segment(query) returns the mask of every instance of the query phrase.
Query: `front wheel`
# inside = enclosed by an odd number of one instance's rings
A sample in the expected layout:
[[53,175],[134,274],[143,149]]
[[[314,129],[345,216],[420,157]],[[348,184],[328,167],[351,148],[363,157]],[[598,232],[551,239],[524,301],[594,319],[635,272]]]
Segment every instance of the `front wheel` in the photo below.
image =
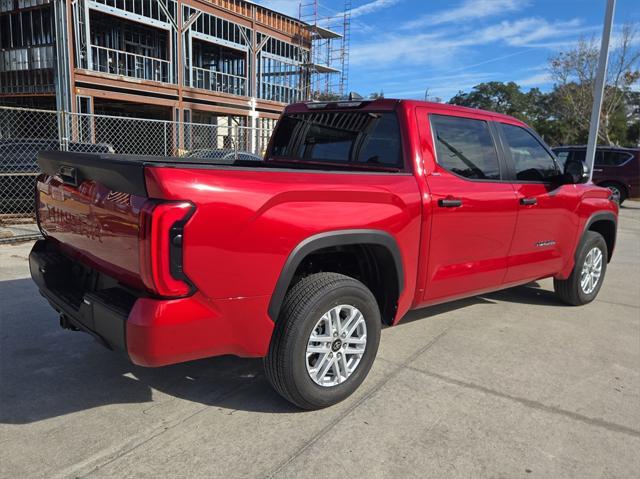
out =
[[267,378],[276,391],[289,401],[303,409],[319,409],[338,403],[352,394],[365,379],[376,356],[380,338],[381,318],[376,299],[366,286],[353,278],[335,273],[317,273],[300,280],[286,295],[280,316],[276,324],[269,350],[264,362]]
[[576,263],[572,272],[568,279],[563,280],[554,279],[554,288],[558,296],[565,302],[571,305],[582,305],[593,301],[597,295],[602,285],[606,271],[608,254],[606,242],[601,234],[591,231],[586,231],[583,237],[576,256]]

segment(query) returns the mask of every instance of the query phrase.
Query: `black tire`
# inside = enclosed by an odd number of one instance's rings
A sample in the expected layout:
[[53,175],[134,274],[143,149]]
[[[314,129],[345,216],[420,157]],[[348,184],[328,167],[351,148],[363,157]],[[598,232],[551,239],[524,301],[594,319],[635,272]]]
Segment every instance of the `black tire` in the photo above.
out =
[[606,188],[609,188],[612,192],[618,196],[618,205],[622,205],[627,198],[627,193],[625,187],[618,183],[612,182],[605,182],[599,185]]
[[[593,231],[587,231],[583,236],[576,255],[576,262],[572,272],[568,279],[564,280],[554,279],[554,288],[556,293],[562,301],[568,304],[576,306],[583,305],[589,303],[595,299],[603,283],[607,267],[608,251],[606,242],[602,235]],[[581,275],[584,264],[588,254],[594,248],[598,248],[602,254],[602,267],[600,276],[594,290],[588,294],[581,288]]]
[[[291,403],[305,410],[321,409],[335,404],[347,398],[357,389],[367,376],[377,353],[380,338],[381,318],[377,301],[369,289],[362,283],[350,277],[335,273],[317,273],[304,278],[292,287],[286,295],[278,321],[276,322],[269,350],[264,362],[267,378],[276,391]],[[348,378],[340,384],[327,387],[316,384],[307,371],[306,349],[311,332],[323,315],[333,307],[344,304],[354,306],[361,311],[365,321],[367,337],[365,351],[360,362]]]

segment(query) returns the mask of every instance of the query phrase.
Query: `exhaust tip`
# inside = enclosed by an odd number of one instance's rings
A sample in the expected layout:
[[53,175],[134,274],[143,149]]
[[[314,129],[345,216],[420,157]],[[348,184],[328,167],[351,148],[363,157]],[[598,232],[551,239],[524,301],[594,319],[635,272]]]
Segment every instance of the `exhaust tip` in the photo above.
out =
[[78,331],[79,329],[73,325],[66,315],[62,314],[60,314],[59,318],[60,326],[62,329],[74,331]]

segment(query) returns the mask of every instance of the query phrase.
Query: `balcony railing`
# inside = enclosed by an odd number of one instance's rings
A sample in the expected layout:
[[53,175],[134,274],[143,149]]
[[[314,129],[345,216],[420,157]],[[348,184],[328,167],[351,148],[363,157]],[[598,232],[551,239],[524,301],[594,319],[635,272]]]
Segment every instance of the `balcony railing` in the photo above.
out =
[[267,82],[263,80],[260,87],[260,98],[283,103],[291,103],[301,101],[304,97],[302,88],[296,88]]
[[208,70],[198,67],[192,67],[193,85],[196,88],[204,89],[236,95],[246,96],[246,78],[241,76]]
[[91,70],[145,80],[164,82],[170,82],[170,62],[165,60],[122,51],[99,46],[91,46],[92,60]]

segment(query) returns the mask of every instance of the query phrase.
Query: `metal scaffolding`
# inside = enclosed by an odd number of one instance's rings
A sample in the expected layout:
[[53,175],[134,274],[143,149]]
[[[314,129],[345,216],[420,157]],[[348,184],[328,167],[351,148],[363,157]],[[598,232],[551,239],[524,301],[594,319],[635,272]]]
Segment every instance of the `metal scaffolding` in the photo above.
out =
[[332,12],[327,16],[322,15],[320,10],[324,8],[317,0],[303,0],[299,5],[299,19],[309,25],[312,33],[312,53],[308,67],[311,75],[310,88],[310,96],[316,98],[324,96],[342,96],[346,95],[348,88],[349,54],[351,21],[351,0],[345,0],[343,12]]

